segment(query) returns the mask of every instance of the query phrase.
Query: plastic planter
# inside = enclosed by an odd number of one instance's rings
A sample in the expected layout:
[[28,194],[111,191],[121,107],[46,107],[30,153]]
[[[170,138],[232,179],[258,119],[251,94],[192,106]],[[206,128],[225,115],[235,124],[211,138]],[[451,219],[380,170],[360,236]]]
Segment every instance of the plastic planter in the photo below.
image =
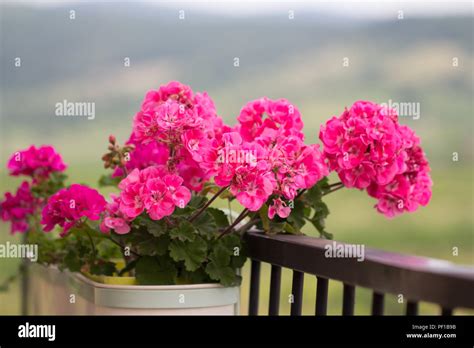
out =
[[96,282],[79,273],[62,272],[53,267],[46,267],[33,263],[30,267],[30,281],[28,295],[28,302],[29,314],[38,315],[238,315],[240,287],[224,287],[218,284],[204,284],[157,286],[124,285],[106,284]]

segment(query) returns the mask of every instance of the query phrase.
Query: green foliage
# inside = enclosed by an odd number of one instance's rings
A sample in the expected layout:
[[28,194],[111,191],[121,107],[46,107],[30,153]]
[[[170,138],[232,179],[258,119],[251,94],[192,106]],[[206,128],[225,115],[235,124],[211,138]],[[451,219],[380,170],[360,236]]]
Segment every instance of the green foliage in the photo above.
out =
[[194,271],[198,269],[202,263],[206,260],[207,252],[207,244],[205,240],[200,236],[196,236],[193,241],[183,241],[176,239],[171,242],[169,246],[170,256],[173,260],[178,261],[184,261],[185,269],[188,271]]
[[218,226],[216,221],[212,214],[206,210],[197,218],[193,222],[193,224],[200,235],[206,239],[210,240],[216,237],[217,231]]
[[183,242],[187,241],[191,242],[195,240],[197,234],[196,233],[196,229],[193,224],[185,220],[184,220],[180,222],[178,226],[170,230],[170,236],[172,240],[177,239]]
[[209,256],[209,262],[206,267],[205,270],[212,280],[216,280],[225,286],[232,286],[239,285],[241,281],[241,277],[236,274],[235,270],[241,268],[245,262],[246,257],[241,240],[236,234],[228,234],[214,242],[212,247],[212,251]]
[[58,172],[52,172],[50,175],[48,180],[41,181],[36,184],[32,186],[31,190],[34,196],[41,198],[47,198],[49,197],[61,189],[65,187],[64,183],[67,177],[65,174]]
[[325,230],[325,220],[329,213],[328,207],[323,201],[323,196],[331,190],[331,186],[328,183],[328,179],[325,177],[316,184],[301,195],[297,196],[295,200],[287,203],[291,210],[290,215],[285,219],[275,216],[272,220],[268,219],[268,204],[264,205],[259,211],[260,220],[258,225],[260,225],[266,233],[270,234],[285,233],[300,235],[302,229],[306,222],[310,222],[315,227],[323,238],[332,239],[333,235]]
[[136,264],[136,269],[135,269],[137,281],[141,284],[146,285],[166,285],[175,284],[178,271],[175,262],[167,256],[144,256],[139,259]]
[[214,208],[209,207],[207,210],[214,219],[215,222],[218,228],[225,228],[229,226],[229,221],[227,216],[222,210]]
[[329,239],[333,238],[332,234],[326,231],[325,226],[325,220],[329,214],[329,210],[326,204],[321,200],[324,194],[330,191],[330,188],[328,184],[327,178],[324,178],[309,190],[303,195],[303,199],[309,207],[311,207],[314,212],[312,216],[308,215],[304,215],[307,220],[313,224],[318,231],[322,237]]
[[112,175],[111,174],[107,174],[101,176],[98,182],[100,188],[101,187],[108,187],[110,186],[117,187],[120,182],[123,178],[121,177],[112,177]]
[[246,256],[240,237],[234,234],[229,234],[220,238],[219,229],[226,229],[229,225],[229,221],[225,213],[219,209],[208,207],[190,222],[190,218],[196,214],[209,201],[206,197],[199,195],[194,195],[186,208],[177,208],[172,215],[159,221],[151,220],[145,213],[133,220],[131,233],[120,235],[112,233],[111,237],[123,247],[128,246],[136,259],[128,263],[125,272],[135,272],[139,284],[174,284],[179,283],[188,284],[218,281],[224,285],[234,285],[240,283],[240,279],[237,275],[237,269],[243,266]]
[[[131,223],[132,231],[122,236],[113,232],[108,235],[100,233],[98,221],[82,222],[71,230],[65,238],[55,239],[43,233],[33,233],[30,240],[41,245],[39,261],[46,264],[56,264],[62,269],[66,268],[75,272],[85,271],[92,274],[105,275],[113,275],[118,273],[113,259],[122,258],[126,259],[126,267],[119,273],[134,272],[139,284],[189,284],[216,281],[225,286],[236,286],[242,281],[237,271],[246,262],[246,250],[240,236],[235,233],[220,234],[230,226],[228,216],[220,209],[209,207],[203,210],[208,200],[206,196],[194,194],[186,208],[177,208],[173,214],[158,221],[153,220],[144,212]],[[297,197],[294,202],[286,202],[292,208],[290,215],[285,219],[276,216],[271,221],[268,217],[268,204],[272,198],[257,212],[248,214],[247,221],[255,221],[255,225],[271,234],[279,233],[302,234],[301,230],[307,222],[312,223],[324,238],[333,238],[325,229],[325,220],[330,212],[321,198],[332,189],[325,178],[311,188]],[[220,188],[207,186],[209,192],[219,192]],[[55,189],[62,184],[63,178],[57,177]],[[103,183],[114,184],[104,179]],[[131,251],[127,256],[126,250]]]

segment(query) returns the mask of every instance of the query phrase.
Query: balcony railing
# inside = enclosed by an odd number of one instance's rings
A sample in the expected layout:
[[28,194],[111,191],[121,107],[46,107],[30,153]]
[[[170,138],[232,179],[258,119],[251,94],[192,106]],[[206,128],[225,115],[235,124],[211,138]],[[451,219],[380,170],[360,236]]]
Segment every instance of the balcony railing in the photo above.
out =
[[315,315],[326,315],[328,299],[328,280],[343,282],[342,315],[353,315],[357,286],[373,290],[371,315],[384,315],[384,294],[402,294],[407,299],[406,315],[417,315],[419,302],[430,302],[440,305],[440,315],[452,315],[455,308],[474,308],[474,268],[456,265],[450,262],[365,248],[365,258],[362,263],[353,258],[325,258],[325,245],[333,241],[303,236],[281,235],[268,236],[260,232],[249,232],[246,236],[251,263],[249,315],[258,315],[260,275],[261,262],[271,264],[269,307],[269,315],[279,315],[281,272],[282,268],[293,269],[291,315],[301,315],[303,300],[303,291],[304,273],[317,276]]

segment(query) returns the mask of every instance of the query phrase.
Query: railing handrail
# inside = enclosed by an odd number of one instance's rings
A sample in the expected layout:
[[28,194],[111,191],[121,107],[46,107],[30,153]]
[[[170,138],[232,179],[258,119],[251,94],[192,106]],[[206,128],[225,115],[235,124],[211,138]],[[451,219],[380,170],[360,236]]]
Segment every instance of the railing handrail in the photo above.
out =
[[[433,302],[447,308],[474,308],[474,267],[457,265],[447,261],[383,251],[365,247],[365,257],[363,263],[354,258],[327,258],[325,246],[335,241],[305,236],[283,235],[267,235],[261,232],[248,232],[245,237],[249,248],[249,256],[253,259],[330,279],[337,280],[347,284],[368,288],[381,293],[402,294],[407,300]],[[341,246],[347,243],[335,242]]]

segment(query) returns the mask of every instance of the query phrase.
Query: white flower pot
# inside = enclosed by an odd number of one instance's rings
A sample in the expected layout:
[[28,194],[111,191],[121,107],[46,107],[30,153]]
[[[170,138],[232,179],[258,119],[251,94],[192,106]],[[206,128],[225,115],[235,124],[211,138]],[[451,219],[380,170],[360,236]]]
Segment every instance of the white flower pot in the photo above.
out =
[[239,315],[240,287],[224,287],[218,284],[206,284],[155,286],[121,285],[110,285],[95,282],[78,273],[62,272],[53,267],[46,267],[36,264],[30,264],[30,275],[28,297],[29,314],[36,315]]

